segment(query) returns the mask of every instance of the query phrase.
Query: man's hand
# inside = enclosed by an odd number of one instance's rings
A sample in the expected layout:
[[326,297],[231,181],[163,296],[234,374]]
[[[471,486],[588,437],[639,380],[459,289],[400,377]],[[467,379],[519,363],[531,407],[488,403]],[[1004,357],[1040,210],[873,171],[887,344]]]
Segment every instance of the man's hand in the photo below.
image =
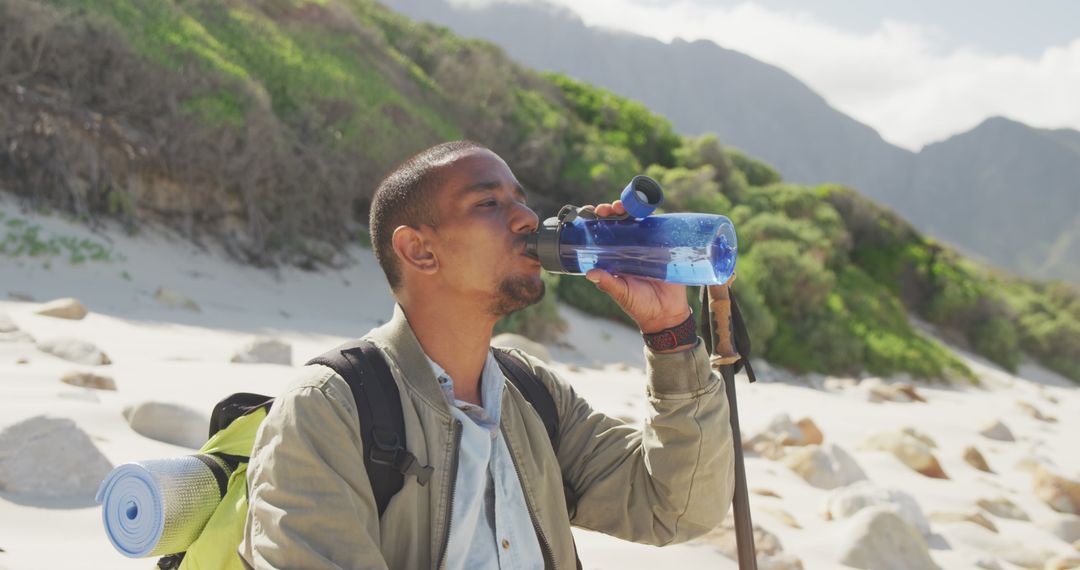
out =
[[[668,283],[649,278],[627,275],[616,276],[600,269],[594,269],[586,273],[586,278],[595,283],[599,289],[608,294],[637,324],[640,330],[645,333],[652,333],[681,324],[691,313],[687,300],[685,285]],[[619,200],[611,204],[600,204],[593,209],[599,218],[615,215],[622,215],[627,212]]]

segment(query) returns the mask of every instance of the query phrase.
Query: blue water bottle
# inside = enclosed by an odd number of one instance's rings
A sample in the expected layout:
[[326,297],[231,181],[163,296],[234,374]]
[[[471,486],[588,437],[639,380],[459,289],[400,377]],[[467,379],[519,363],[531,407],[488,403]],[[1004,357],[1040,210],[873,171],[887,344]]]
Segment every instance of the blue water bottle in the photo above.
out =
[[733,223],[723,215],[687,213],[650,215],[663,201],[662,190],[657,182],[646,176],[636,176],[620,195],[628,215],[598,219],[591,211],[565,206],[556,217],[545,220],[536,233],[529,236],[527,249],[540,260],[542,266],[552,273],[583,274],[595,267],[614,274],[637,275],[685,285],[719,285],[728,281],[734,271],[737,253],[737,243]]

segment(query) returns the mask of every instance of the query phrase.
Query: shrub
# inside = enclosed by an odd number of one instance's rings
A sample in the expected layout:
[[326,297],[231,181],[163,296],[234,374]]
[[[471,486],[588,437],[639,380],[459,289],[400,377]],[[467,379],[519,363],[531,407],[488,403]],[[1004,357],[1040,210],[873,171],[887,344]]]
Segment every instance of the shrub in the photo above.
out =
[[782,178],[776,170],[763,162],[751,158],[742,152],[727,146],[724,150],[737,170],[741,172],[745,175],[746,182],[751,186],[765,186],[781,182]]
[[715,180],[715,172],[712,166],[704,166],[694,169],[679,167],[669,169],[658,165],[652,165],[646,170],[646,174],[657,181],[664,190],[665,199],[663,207],[667,211],[678,211],[724,214],[731,210],[731,203],[720,191],[720,186]]
[[823,266],[821,261],[805,253],[796,242],[784,240],[774,240],[755,244],[750,254],[744,257],[752,259],[753,266],[759,268],[760,275],[768,277],[756,280],[760,290],[768,305],[779,319],[790,318],[800,318],[821,308],[835,282],[834,274]]

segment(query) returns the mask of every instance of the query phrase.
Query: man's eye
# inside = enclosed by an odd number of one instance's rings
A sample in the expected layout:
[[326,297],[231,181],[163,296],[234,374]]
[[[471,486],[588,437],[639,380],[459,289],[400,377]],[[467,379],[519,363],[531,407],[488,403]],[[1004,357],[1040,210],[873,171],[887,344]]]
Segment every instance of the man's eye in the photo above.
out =
[[492,207],[497,205],[497,202],[494,200],[489,200],[483,202],[478,205],[481,207]]

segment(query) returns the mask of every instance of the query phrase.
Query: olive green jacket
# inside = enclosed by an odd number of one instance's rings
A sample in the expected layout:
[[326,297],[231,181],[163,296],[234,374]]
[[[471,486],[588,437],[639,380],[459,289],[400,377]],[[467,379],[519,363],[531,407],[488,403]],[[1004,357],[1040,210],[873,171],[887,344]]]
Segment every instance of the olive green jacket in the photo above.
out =
[[[420,569],[441,566],[446,547],[456,451],[454,418],[426,357],[399,306],[392,321],[365,336],[382,350],[400,391],[408,448],[422,464],[434,466],[433,478],[424,486],[409,476],[380,519],[363,462],[357,410],[347,383],[327,367],[314,366],[277,400],[258,431],[248,471],[249,509],[240,553],[246,565],[256,568],[352,569],[371,568]],[[711,371],[701,342],[694,350],[662,355],[646,349],[649,413],[643,426],[633,426],[598,412],[568,384],[537,359],[519,352],[551,392],[560,418],[557,456],[538,414],[512,384],[507,383],[502,402],[501,428],[515,464],[548,568],[571,569],[577,566],[570,524],[642,543],[664,545],[691,539],[713,529],[725,515],[733,493],[733,455],[728,408],[721,379]],[[562,481],[565,477],[579,499],[572,517],[567,511]]]

